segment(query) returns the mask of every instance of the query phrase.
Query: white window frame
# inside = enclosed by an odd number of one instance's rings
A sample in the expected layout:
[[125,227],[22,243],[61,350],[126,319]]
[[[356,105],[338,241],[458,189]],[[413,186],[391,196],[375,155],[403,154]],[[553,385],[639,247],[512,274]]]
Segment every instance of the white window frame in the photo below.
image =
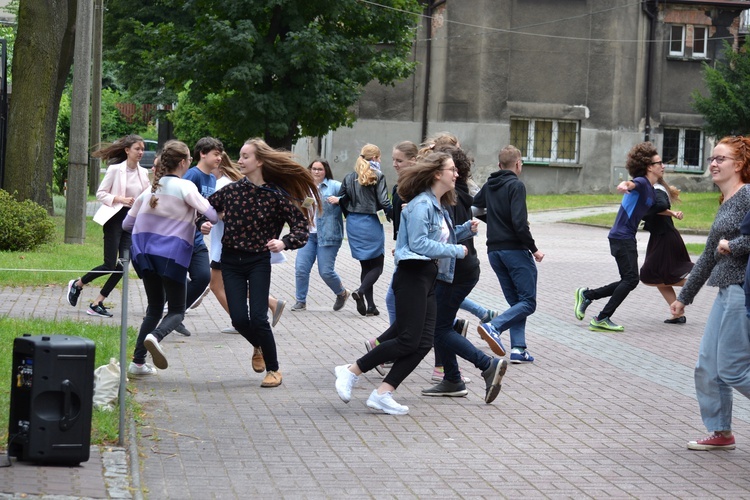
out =
[[[669,56],[684,56],[685,54],[686,25],[672,24],[670,26],[669,51]],[[680,50],[676,51],[672,49],[673,42],[677,41],[673,37],[674,32],[675,28],[680,28],[681,30]]]
[[[693,25],[693,45],[692,56],[695,58],[707,58],[708,27],[709,26],[702,25]],[[703,34],[702,47],[698,47],[697,44],[698,41],[696,35],[696,30],[702,30]]]
[[[679,130],[678,140],[677,161],[676,163],[665,164],[665,167],[674,171],[701,173],[705,172],[704,163],[703,152],[704,134],[702,130],[691,128],[665,126],[664,129]],[[685,164],[685,146],[686,140],[685,138],[687,130],[696,131],[700,132],[698,159],[698,164],[694,165]],[[671,158],[665,158],[665,154],[662,147],[662,159],[665,161],[671,161]]]
[[[528,121],[528,138],[526,146],[527,153],[522,158],[524,161],[545,163],[545,162],[568,163],[575,164],[579,162],[580,150],[580,134],[581,132],[580,121],[570,120],[544,119],[537,119],[518,116],[520,117],[512,117],[511,120]],[[559,123],[574,123],[576,128],[575,131],[575,147],[574,158],[570,159],[557,157],[559,136]],[[552,131],[550,153],[550,157],[537,157],[533,156],[535,149],[535,131],[537,122],[552,122]]]

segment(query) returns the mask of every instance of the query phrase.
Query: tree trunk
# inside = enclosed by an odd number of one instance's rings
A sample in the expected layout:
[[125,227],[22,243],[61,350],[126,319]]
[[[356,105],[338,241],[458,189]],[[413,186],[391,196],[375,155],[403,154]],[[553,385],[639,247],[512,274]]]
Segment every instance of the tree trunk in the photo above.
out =
[[10,193],[17,192],[16,197],[20,200],[31,199],[53,213],[52,198],[54,149],[56,125],[61,97],[73,58],[76,5],[76,0],[21,0],[19,5],[17,34],[12,65],[13,83],[9,112],[5,188]]

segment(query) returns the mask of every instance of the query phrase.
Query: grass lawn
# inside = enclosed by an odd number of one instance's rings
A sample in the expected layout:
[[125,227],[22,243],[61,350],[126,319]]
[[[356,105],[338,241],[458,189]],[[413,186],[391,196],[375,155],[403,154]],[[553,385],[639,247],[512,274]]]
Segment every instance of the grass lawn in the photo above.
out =
[[[678,230],[683,230],[708,231],[714,219],[719,206],[718,201],[719,196],[718,193],[683,193],[680,197],[682,201],[677,203],[673,203],[672,209],[681,211],[685,214],[683,220],[673,219]],[[610,226],[614,223],[616,213],[604,214],[595,215],[574,219],[575,222],[579,222]],[[532,203],[529,202],[530,211]]]
[[[85,242],[81,244],[64,244],[65,224],[63,216],[55,216],[56,233],[54,241],[33,251],[20,251],[16,252],[0,251],[0,286],[43,286],[51,284],[64,285],[71,279],[80,277],[83,273],[103,263],[103,239],[102,226],[94,222],[91,217],[87,218]],[[24,269],[45,270],[49,271],[20,271]],[[131,268],[131,277],[137,277]],[[103,284],[101,277],[98,281]]]
[[[683,220],[673,219],[676,228],[680,231],[690,231],[707,232],[713,222],[719,206],[718,203],[719,193],[681,193],[681,201],[673,204],[673,210],[683,211],[684,215]],[[530,211],[612,204],[619,204],[623,195],[538,195],[528,197],[528,206]],[[582,223],[609,227],[613,225],[616,216],[616,212],[605,214],[600,214],[571,219],[567,222]],[[705,248],[704,244],[689,243],[685,245],[691,255],[700,255]]]
[[[96,344],[95,367],[107,364],[112,357],[119,359],[120,335],[120,324],[106,326],[70,321],[50,321],[35,319],[19,319],[0,317],[0,449],[5,448],[8,440],[8,425],[10,398],[10,384],[13,380],[14,367],[12,367],[13,339],[27,333],[34,335],[66,335],[89,338]],[[110,412],[93,409],[91,444],[116,444],[119,436],[119,409]],[[132,351],[137,333],[134,327],[130,327],[128,333],[128,352]],[[128,396],[128,407],[131,412],[139,413],[141,411]]]

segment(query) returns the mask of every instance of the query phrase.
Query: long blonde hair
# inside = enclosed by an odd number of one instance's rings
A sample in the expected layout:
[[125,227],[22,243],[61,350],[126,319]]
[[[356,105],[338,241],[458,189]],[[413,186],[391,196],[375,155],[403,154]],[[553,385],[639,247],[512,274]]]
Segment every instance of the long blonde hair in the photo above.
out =
[[369,162],[381,156],[380,148],[372,144],[366,144],[362,149],[353,169],[357,174],[358,181],[360,185],[365,186],[373,185],[377,183],[377,174],[371,166]]
[[302,203],[306,197],[313,196],[317,207],[322,206],[317,187],[309,170],[295,161],[292,153],[282,149],[277,150],[272,148],[260,137],[246,140],[244,145],[251,145],[255,147],[255,157],[261,164],[263,179],[277,186],[287,193],[292,202],[297,206],[304,215],[309,224],[314,224],[310,211],[302,208]]
[[223,150],[222,155],[221,163],[219,165],[219,169],[223,176],[229,177],[232,181],[236,181],[240,180],[243,176],[238,167],[236,163],[232,162],[227,153]]

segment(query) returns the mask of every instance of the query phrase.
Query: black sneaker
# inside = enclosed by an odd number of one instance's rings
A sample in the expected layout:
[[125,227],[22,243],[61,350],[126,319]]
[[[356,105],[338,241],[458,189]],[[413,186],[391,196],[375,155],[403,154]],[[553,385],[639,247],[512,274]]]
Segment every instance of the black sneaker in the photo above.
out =
[[372,306],[372,307],[367,308],[366,312],[366,316],[377,316],[379,315],[379,311],[376,306]]
[[[176,332],[182,335],[187,337],[191,336],[191,332],[185,327],[183,323],[180,323],[175,329]],[[156,368],[159,368],[158,364]]]
[[493,358],[489,368],[482,372],[482,376],[486,383],[486,389],[485,402],[488,404],[494,401],[501,389],[501,381],[507,369],[508,363],[505,359],[499,358]]
[[422,396],[434,396],[457,397],[463,397],[467,395],[468,391],[466,388],[465,383],[461,381],[457,382],[450,382],[444,379],[436,385],[430,388],[421,390]]
[[108,311],[103,305],[103,303],[99,302],[101,303],[95,304],[91,303],[86,311],[87,314],[92,316],[107,317],[113,317],[113,314]]
[[68,282],[68,286],[67,299],[70,305],[75,307],[82,290],[82,288],[75,285],[78,279],[74,279]]
[[367,307],[364,298],[359,291],[355,291],[351,293],[352,300],[353,298],[356,303],[356,307],[359,314],[363,316],[367,316]]
[[453,326],[454,331],[455,331],[464,337],[466,337],[468,332],[469,322],[464,319],[456,319]]

